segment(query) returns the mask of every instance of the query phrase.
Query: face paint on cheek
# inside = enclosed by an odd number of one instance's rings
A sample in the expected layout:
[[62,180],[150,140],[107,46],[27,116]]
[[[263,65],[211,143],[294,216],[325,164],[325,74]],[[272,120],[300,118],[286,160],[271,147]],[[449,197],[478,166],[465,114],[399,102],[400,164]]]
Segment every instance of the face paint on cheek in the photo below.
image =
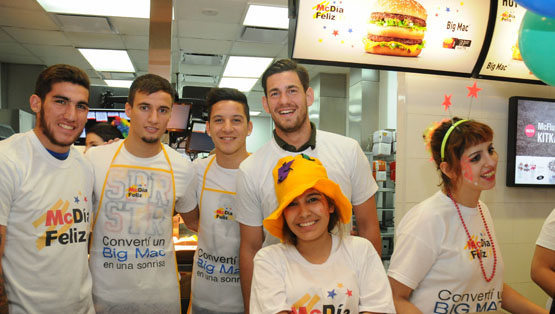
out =
[[471,164],[470,163],[470,159],[467,157],[463,157],[463,159],[461,163],[462,173],[465,179],[470,182],[472,183],[474,178],[472,172]]

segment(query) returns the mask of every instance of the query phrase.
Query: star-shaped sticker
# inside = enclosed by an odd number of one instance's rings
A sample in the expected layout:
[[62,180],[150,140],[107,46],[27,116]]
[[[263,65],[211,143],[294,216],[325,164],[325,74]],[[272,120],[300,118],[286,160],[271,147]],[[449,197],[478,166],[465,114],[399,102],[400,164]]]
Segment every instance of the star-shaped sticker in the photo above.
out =
[[450,105],[451,106],[452,104],[450,100],[452,96],[452,94],[450,95],[446,95],[445,93],[444,98],[444,102],[441,104],[445,107],[445,111],[447,111]]
[[475,81],[473,85],[474,86],[467,86],[467,87],[469,91],[467,97],[473,97],[477,98],[478,97],[477,93],[482,89],[477,87],[477,83]]
[[343,284],[342,283],[338,283],[337,287],[339,288],[343,288]]
[[351,29],[350,27],[348,30],[349,33],[352,33],[353,31],[352,27]]
[[79,201],[79,197],[74,197],[74,201],[75,203],[79,203],[80,199]]
[[338,30],[334,30],[333,33],[334,36],[337,36],[338,34]]
[[352,297],[352,290],[347,289],[347,290],[346,294],[350,297]]
[[328,297],[331,297],[333,299],[337,294],[335,293],[335,289],[330,290],[332,291],[328,291]]
[[84,197],[84,201],[87,202],[88,202],[88,201],[87,197]]
[[450,12],[450,8],[448,6],[446,9],[446,12]]

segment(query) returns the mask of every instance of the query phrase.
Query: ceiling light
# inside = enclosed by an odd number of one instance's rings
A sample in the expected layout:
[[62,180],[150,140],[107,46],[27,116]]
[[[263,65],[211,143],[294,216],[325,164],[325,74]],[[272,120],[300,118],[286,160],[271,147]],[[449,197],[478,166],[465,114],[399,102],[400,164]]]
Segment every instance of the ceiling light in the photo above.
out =
[[250,4],[243,23],[243,25],[248,26],[253,26],[271,28],[288,29],[289,20],[288,19],[288,7],[265,6],[259,5],[254,5]]
[[80,48],[78,49],[81,53],[87,60],[92,66],[95,70],[100,71],[127,72],[135,72],[135,70],[128,55],[127,51],[123,50],[95,49],[88,49]]
[[259,78],[273,60],[273,58],[253,57],[234,56],[230,56],[223,74],[224,77],[240,77],[255,78]]
[[99,16],[113,16],[139,18],[150,18],[150,0],[119,0],[115,1],[111,0],[97,0],[93,1],[85,0],[37,0],[42,7],[48,12],[70,14],[75,14]]
[[133,81],[131,80],[104,80],[108,86],[115,87],[119,87],[130,88],[131,85]]
[[261,114],[261,111],[249,111],[250,116],[257,116]]
[[234,88],[240,90],[238,91],[246,92],[250,91],[257,81],[259,79],[255,78],[245,78],[227,77],[223,77],[220,82],[219,86],[217,87],[224,88]]

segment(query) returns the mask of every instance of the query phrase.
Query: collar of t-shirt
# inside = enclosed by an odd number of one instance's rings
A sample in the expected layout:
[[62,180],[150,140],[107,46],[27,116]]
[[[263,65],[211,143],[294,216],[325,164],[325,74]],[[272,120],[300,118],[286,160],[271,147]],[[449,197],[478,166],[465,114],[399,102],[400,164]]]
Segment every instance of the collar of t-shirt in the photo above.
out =
[[70,151],[70,150],[64,153],[58,153],[48,149],[46,150],[55,158],[59,160],[64,160],[68,158]]
[[280,147],[286,151],[293,152],[301,152],[309,148],[309,147],[313,149],[315,148],[316,144],[316,128],[314,123],[310,121],[311,129],[311,134],[309,139],[305,144],[301,145],[298,149],[294,146],[289,144],[284,140],[278,136],[275,129],[274,130],[273,132],[274,138],[276,142]]

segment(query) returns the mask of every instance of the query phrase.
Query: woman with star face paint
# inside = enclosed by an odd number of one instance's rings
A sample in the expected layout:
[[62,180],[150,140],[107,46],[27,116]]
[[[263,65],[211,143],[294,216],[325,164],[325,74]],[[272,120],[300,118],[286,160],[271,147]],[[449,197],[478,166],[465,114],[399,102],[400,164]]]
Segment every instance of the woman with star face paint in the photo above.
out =
[[504,266],[489,209],[480,199],[481,192],[494,188],[498,161],[498,155],[493,146],[493,131],[489,126],[476,121],[454,118],[441,123],[426,136],[433,160],[441,176],[441,190],[408,211],[396,229],[396,245],[388,272],[397,313],[467,313],[493,311],[503,308],[513,313],[548,313],[523,297],[503,281]]
[[280,159],[273,171],[274,183],[278,205],[275,211],[262,222],[269,233],[281,239],[282,243],[268,246],[258,251],[255,257],[250,302],[250,312],[267,314],[286,313],[395,313],[389,282],[379,256],[370,242],[366,238],[347,236],[333,230],[350,220],[352,212],[352,205],[342,192],[339,185],[329,179],[326,170],[318,159],[301,154],[296,156],[288,156]]

